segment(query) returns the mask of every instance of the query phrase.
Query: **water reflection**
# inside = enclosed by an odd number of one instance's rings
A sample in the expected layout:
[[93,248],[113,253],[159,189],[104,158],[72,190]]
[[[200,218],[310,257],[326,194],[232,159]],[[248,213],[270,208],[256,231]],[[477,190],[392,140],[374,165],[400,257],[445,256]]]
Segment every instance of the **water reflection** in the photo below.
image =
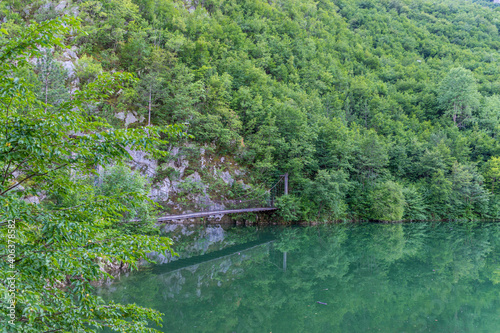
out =
[[[212,252],[221,250],[234,245],[249,242],[261,237],[261,233],[258,227],[238,228],[236,229],[227,225],[211,225],[207,226],[201,225],[196,225],[166,224],[162,229],[162,234],[171,238],[174,242],[174,248],[177,254],[174,257],[170,252],[162,253],[151,253],[150,257],[160,264],[164,264],[181,259],[204,255]],[[227,233],[227,229],[231,229],[231,232]]]
[[192,238],[184,246],[195,254],[191,258],[156,266],[150,270],[133,274],[98,291],[106,299],[152,307],[165,313],[163,332],[414,332],[497,332],[500,325],[500,230],[499,224],[485,224],[478,227],[465,227],[454,224],[367,225],[331,226],[261,230],[248,228],[223,230],[224,237],[205,248],[196,245],[200,235],[212,234],[200,230],[183,237]]

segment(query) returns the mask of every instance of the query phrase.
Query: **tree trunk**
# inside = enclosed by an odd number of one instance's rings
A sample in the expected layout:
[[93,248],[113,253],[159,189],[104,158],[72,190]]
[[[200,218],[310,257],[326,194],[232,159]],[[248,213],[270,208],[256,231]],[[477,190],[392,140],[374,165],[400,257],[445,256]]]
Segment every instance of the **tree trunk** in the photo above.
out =
[[45,103],[44,112],[47,113],[48,94],[48,84],[49,86],[48,80],[48,76],[45,81]]
[[150,85],[149,96],[148,114],[148,126],[152,125],[151,124],[150,122],[151,120],[151,109],[152,99],[151,101],[152,93],[152,85]]
[[457,110],[458,108],[456,102],[454,102],[453,105],[454,110],[453,115],[453,119],[455,126],[456,124],[456,122],[458,110]]

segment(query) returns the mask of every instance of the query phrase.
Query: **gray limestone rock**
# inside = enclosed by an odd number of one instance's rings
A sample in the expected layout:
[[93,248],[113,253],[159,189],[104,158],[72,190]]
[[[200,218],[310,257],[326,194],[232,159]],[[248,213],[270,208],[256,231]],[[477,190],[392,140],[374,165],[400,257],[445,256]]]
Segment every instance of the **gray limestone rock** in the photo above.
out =
[[60,12],[61,11],[66,7],[67,3],[67,2],[68,1],[64,0],[60,2],[59,3],[55,8],[54,8],[56,12]]
[[186,176],[186,180],[190,180],[194,182],[201,183],[202,183],[201,177],[198,172],[195,171],[195,172],[187,177]]
[[39,204],[40,202],[40,200],[38,196],[29,196],[24,199],[25,202],[33,204]]
[[231,175],[228,171],[225,171],[220,174],[221,178],[226,184],[231,185],[234,183],[234,180]]
[[131,165],[134,169],[140,171],[141,174],[151,179],[155,177],[158,164],[156,160],[147,158],[147,153],[143,151],[139,151],[133,150],[126,148],[132,158]]
[[119,112],[114,115],[114,116],[119,119],[122,120],[126,119],[125,118],[125,113],[123,112]]
[[119,112],[114,115],[117,118],[124,121],[125,126],[127,127],[131,124],[138,122],[143,122],[145,118],[143,117],[145,116],[139,116],[132,112],[125,112],[121,111],[123,112]]

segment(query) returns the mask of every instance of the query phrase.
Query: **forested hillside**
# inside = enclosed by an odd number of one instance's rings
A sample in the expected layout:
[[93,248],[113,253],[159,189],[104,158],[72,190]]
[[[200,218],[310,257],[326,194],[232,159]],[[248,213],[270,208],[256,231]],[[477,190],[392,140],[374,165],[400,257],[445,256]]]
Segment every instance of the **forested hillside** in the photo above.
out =
[[85,89],[103,71],[132,72],[138,80],[104,102],[88,105],[88,112],[117,123],[114,114],[130,110],[145,117],[141,125],[184,123],[197,146],[213,146],[220,155],[232,155],[238,163],[250,168],[254,183],[272,183],[279,174],[289,172],[291,195],[280,199],[281,214],[287,220],[326,220],[343,219],[408,220],[500,217],[500,145],[497,139],[500,131],[500,9],[488,1],[362,0],[288,0],[284,1],[240,0],[177,1],[173,0],[102,0],[50,2],[17,0],[0,2],[0,16],[6,39],[16,35],[29,20],[42,21],[66,14],[79,17],[83,31],[72,41],[80,58],[69,80],[63,68],[54,62],[63,54],[56,48],[37,61],[36,69],[23,73],[37,90],[41,100],[56,107],[75,89]]

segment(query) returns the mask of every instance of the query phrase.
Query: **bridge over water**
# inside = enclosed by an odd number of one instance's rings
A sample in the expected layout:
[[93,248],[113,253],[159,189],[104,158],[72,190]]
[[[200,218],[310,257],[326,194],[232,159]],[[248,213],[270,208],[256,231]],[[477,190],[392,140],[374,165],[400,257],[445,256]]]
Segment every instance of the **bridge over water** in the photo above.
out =
[[240,198],[222,201],[214,201],[207,198],[202,198],[194,202],[197,211],[182,214],[172,215],[167,215],[157,218],[158,222],[162,222],[209,216],[220,215],[244,213],[261,212],[267,212],[276,211],[275,203],[277,198],[284,194],[288,194],[288,173],[280,176],[279,180],[268,190],[261,196],[248,199],[248,195]]

